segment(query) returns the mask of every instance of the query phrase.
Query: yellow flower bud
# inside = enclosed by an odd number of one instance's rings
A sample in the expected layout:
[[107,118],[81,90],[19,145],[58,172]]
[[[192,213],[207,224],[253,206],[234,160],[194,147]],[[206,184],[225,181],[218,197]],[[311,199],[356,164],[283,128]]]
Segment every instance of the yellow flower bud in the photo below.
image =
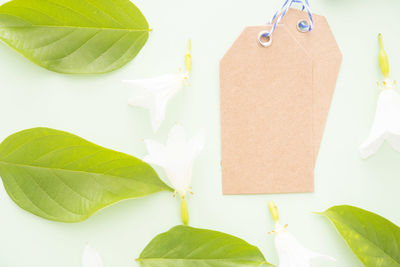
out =
[[181,199],[181,219],[184,225],[188,225],[189,219],[188,209],[186,201],[184,196],[182,196]]
[[189,73],[191,71],[192,67],[192,63],[191,48],[191,40],[189,40],[188,43],[187,49],[185,55],[185,67],[187,72]]
[[269,204],[269,209],[272,217],[275,223],[278,223],[279,221],[279,213],[277,207],[273,201],[270,201]]
[[389,62],[388,57],[384,49],[383,43],[382,36],[381,34],[378,35],[379,47],[379,63],[382,73],[383,74],[385,79],[388,79],[389,75]]

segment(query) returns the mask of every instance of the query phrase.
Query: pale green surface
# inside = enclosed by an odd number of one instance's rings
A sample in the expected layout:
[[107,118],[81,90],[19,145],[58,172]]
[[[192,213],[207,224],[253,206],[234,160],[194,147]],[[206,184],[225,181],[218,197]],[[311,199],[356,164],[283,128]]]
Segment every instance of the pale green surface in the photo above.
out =
[[[191,226],[214,229],[235,235],[260,248],[269,262],[278,263],[271,236],[266,234],[274,227],[267,209],[267,202],[273,198],[280,209],[281,221],[289,224],[290,230],[308,247],[330,255],[338,259],[337,263],[319,262],[319,266],[362,267],[328,220],[310,212],[327,210],[332,205],[351,204],[376,212],[399,225],[400,155],[386,145],[373,157],[363,162],[358,155],[358,146],[366,137],[371,124],[379,91],[376,85],[380,75],[377,58],[378,52],[377,33],[382,32],[391,64],[391,77],[400,79],[400,33],[398,16],[400,5],[399,0],[312,0],[314,11],[327,17],[344,55],[344,59],[316,168],[316,191],[312,194],[241,196],[221,196],[219,117],[219,97],[218,64],[219,60],[245,26],[263,24],[279,4],[281,0],[207,0],[203,1],[183,0],[138,0],[134,2],[141,9],[153,29],[148,42],[134,61],[116,72],[102,76],[68,76],[52,73],[33,64],[4,45],[0,45],[0,111],[1,117],[0,140],[17,131],[36,126],[46,126],[72,132],[105,147],[139,156],[146,155],[142,138],[153,137],[148,115],[145,111],[127,106],[129,91],[119,80],[147,77],[173,71],[184,65],[183,58],[188,38],[192,39],[193,58],[192,87],[184,90],[170,104],[166,121],[155,138],[164,142],[168,131],[175,122],[180,121],[192,135],[202,128],[207,130],[207,146],[194,166],[193,187],[195,195],[188,197]],[[85,242],[90,242],[103,256],[106,267],[114,266],[121,267],[137,266],[134,260],[153,237],[180,223],[179,200],[173,199],[170,193],[162,193],[136,200],[129,200],[102,211],[84,223],[76,224],[63,224],[46,221],[30,214],[17,207],[1,188],[0,193],[0,267],[78,267]]]

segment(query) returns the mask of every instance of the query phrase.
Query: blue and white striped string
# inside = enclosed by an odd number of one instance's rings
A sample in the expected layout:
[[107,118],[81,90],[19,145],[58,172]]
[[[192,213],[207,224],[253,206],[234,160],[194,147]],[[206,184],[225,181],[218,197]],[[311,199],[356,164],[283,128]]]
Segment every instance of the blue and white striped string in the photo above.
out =
[[312,30],[314,25],[314,23],[310,6],[309,1],[310,0],[285,0],[285,1],[281,8],[277,10],[268,23],[268,24],[272,26],[271,30],[265,33],[263,37],[270,37],[276,29],[277,26],[286,14],[291,6],[296,3],[298,3],[302,4],[302,10],[307,12],[309,17],[309,23],[308,27],[307,32]]

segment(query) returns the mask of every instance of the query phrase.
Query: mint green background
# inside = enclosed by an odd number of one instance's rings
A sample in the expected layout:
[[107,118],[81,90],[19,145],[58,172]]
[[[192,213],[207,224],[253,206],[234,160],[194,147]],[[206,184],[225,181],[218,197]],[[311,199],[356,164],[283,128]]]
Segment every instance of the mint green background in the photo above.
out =
[[[221,192],[218,61],[246,25],[259,25],[264,23],[280,4],[281,0],[202,0],[135,0],[154,30],[144,48],[136,59],[125,67],[111,74],[96,76],[72,76],[56,74],[36,66],[3,44],[0,45],[0,140],[14,132],[36,126],[46,126],[75,133],[100,145],[141,157],[146,153],[142,138],[150,138],[165,141],[167,133],[175,122],[182,123],[191,135],[204,128],[207,135],[207,146],[194,165],[193,184],[194,196],[188,198],[192,226],[218,230],[238,236],[259,247],[270,262],[277,263],[272,237],[266,233],[274,228],[267,210],[267,201],[274,199],[280,208],[282,222],[288,223],[291,231],[307,247],[337,258],[337,263],[318,262],[319,266],[362,266],[326,219],[312,213],[339,204],[351,204],[376,212],[399,224],[400,155],[386,145],[373,157],[365,161],[359,158],[357,147],[367,135],[372,121],[378,94],[376,83],[380,78],[377,62],[377,34],[382,31],[391,61],[392,78],[400,77],[400,33],[399,22],[400,0],[316,0],[311,3],[314,11],[327,17],[344,56],[343,62],[315,172],[316,193],[304,194],[242,196],[223,196]],[[80,266],[82,248],[87,241],[101,253],[106,267],[122,267],[137,266],[134,260],[149,241],[156,235],[180,223],[178,201],[166,192],[135,200],[128,200],[101,211],[86,222],[75,224],[54,223],[34,216],[18,208],[0,185],[0,267],[67,267]],[[130,89],[121,84],[120,80],[142,78],[175,71],[184,64],[182,58],[189,37],[193,42],[193,74],[190,82],[192,86],[179,93],[169,105],[167,119],[157,134],[152,133],[147,111],[127,106]]]

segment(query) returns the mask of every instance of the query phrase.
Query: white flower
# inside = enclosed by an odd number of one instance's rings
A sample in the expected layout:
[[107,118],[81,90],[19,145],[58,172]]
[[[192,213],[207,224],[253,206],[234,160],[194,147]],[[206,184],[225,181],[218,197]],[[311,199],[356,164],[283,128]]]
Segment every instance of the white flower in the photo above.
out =
[[153,131],[157,131],[165,117],[166,109],[168,103],[171,99],[174,96],[184,87],[186,79],[188,79],[188,73],[179,72],[174,74],[168,74],[149,79],[141,80],[125,80],[124,82],[134,87],[135,90],[128,102],[130,105],[135,106],[142,107],[149,110],[150,114]]
[[278,254],[279,260],[279,267],[310,267],[313,260],[320,258],[335,261],[332,257],[326,256],[312,251],[302,246],[298,241],[287,229],[287,225],[283,226],[279,223],[279,217],[277,209],[274,203],[270,201],[269,205],[271,213],[275,222],[275,230],[271,232],[275,235],[275,246]]
[[386,140],[396,151],[400,152],[400,95],[395,91],[396,83],[397,82],[389,80],[389,60],[384,48],[382,36],[381,34],[378,35],[379,47],[379,62],[380,68],[384,77],[384,81],[378,84],[382,90],[379,97],[374,122],[368,138],[360,147],[360,154],[362,158],[366,158],[374,154]]
[[98,252],[87,244],[84,250],[82,257],[82,266],[85,267],[103,267],[103,263],[101,257]]
[[187,140],[184,128],[177,123],[171,130],[168,137],[167,144],[163,145],[153,140],[144,140],[149,154],[144,159],[144,161],[162,167],[165,171],[169,180],[176,191],[179,195],[184,196],[192,190],[190,188],[193,162],[204,147],[204,133],[202,132],[191,139]]
[[135,89],[128,102],[132,106],[138,106],[149,110],[152,126],[154,133],[158,130],[165,118],[166,109],[169,102],[185,85],[192,67],[191,48],[191,43],[190,40],[185,55],[185,66],[186,70],[184,72],[180,71],[172,74],[166,74],[161,76],[148,79],[138,80],[124,80],[123,82],[131,86]]
[[187,140],[185,132],[183,127],[179,125],[175,125],[171,130],[168,137],[167,144],[163,145],[157,142],[150,140],[144,140],[149,154],[144,159],[144,161],[161,167],[165,170],[167,177],[177,193],[181,196],[181,214],[182,222],[187,226],[189,218],[185,197],[191,190],[190,186],[191,182],[192,170],[193,162],[198,155],[202,150],[204,146],[205,140],[203,132],[190,139]]
[[382,144],[386,141],[397,151],[400,152],[400,94],[393,89],[384,89],[380,94],[378,101],[377,109],[374,122],[370,133],[367,139],[360,147],[360,153],[362,158],[366,158],[372,155],[379,149]]

